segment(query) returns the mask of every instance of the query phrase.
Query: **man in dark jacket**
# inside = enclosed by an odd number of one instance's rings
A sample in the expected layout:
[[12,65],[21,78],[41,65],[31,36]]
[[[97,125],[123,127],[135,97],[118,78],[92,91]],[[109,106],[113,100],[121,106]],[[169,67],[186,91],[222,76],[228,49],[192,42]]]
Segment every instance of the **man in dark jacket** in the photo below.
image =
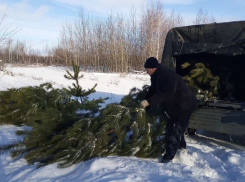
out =
[[184,134],[186,129],[188,125],[189,119],[192,112],[197,105],[196,97],[195,96],[185,82],[177,73],[170,69],[158,63],[157,59],[153,57],[149,57],[145,62],[144,66],[147,72],[151,77],[151,85],[148,93],[145,100],[141,101],[141,106],[144,108],[148,106],[161,106],[162,109],[166,114],[169,119],[167,123],[165,135],[166,145],[166,151],[163,157],[161,162],[164,163],[171,161],[174,157],[178,149],[186,148],[186,143],[184,138]]

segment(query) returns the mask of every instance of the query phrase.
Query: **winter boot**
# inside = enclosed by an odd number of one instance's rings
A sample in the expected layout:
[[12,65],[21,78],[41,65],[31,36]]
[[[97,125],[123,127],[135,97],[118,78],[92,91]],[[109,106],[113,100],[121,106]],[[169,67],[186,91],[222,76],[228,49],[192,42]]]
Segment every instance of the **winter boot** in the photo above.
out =
[[171,161],[173,159],[169,159],[171,158],[165,153],[160,162],[161,163],[167,163]]

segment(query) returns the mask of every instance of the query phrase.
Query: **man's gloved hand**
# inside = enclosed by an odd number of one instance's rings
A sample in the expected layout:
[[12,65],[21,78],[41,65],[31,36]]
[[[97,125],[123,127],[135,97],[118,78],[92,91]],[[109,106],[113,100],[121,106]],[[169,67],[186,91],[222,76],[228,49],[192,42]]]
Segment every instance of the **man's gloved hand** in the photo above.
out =
[[140,102],[141,107],[144,108],[150,105],[149,104],[147,101],[147,100],[144,100]]

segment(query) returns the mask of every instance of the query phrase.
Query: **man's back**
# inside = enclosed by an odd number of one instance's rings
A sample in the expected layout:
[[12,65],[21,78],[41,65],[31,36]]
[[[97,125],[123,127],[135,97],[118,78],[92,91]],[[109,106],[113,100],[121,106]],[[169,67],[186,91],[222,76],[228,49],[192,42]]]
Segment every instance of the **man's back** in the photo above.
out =
[[179,114],[193,110],[196,107],[197,103],[196,99],[194,95],[183,79],[176,73],[172,70],[167,68],[162,65],[159,65],[159,66],[155,72],[151,77],[151,86],[153,96],[149,98],[149,103],[153,105],[160,104],[161,104],[164,109],[170,113],[167,114],[172,115]]

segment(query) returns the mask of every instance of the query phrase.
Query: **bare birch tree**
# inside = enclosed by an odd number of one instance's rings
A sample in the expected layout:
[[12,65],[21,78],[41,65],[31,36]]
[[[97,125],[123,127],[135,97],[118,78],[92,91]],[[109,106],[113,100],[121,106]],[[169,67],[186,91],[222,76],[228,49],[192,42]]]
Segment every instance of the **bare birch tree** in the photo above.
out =
[[206,10],[205,12],[201,9],[200,8],[197,14],[196,18],[193,22],[193,24],[199,24],[214,23],[216,21],[213,15],[209,15],[209,14]]
[[2,17],[0,17],[0,46],[2,46],[6,44],[11,37],[19,31],[19,29],[11,27],[13,26],[11,25],[5,24],[5,22],[4,22],[7,15],[6,12],[6,10]]

